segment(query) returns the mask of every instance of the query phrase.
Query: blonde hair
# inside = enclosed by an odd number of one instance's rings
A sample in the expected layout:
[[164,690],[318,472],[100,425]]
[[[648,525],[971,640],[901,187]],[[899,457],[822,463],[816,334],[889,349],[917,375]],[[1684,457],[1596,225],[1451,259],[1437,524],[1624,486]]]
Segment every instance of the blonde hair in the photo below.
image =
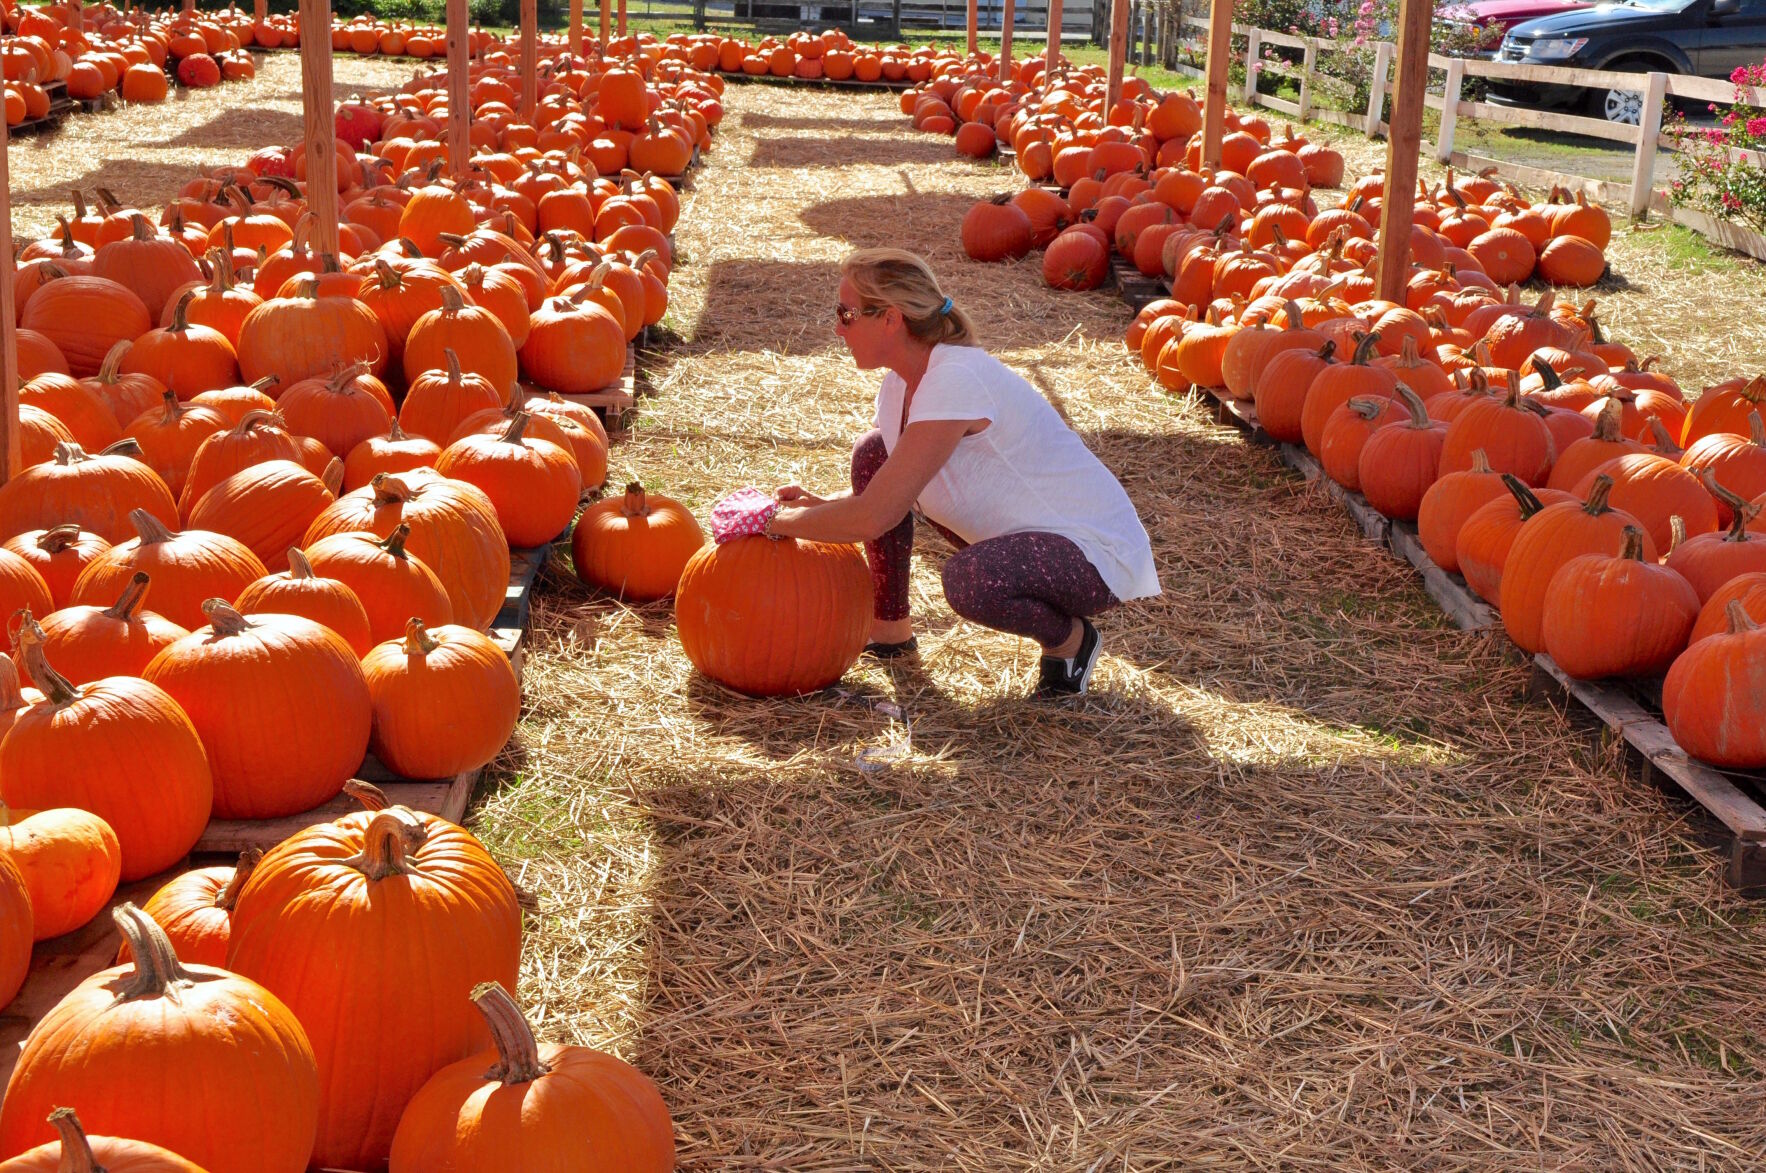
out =
[[901,313],[911,336],[925,344],[977,345],[973,325],[963,310],[950,303],[927,263],[918,255],[899,249],[877,248],[854,251],[843,260],[840,273],[858,290],[863,308],[894,307]]

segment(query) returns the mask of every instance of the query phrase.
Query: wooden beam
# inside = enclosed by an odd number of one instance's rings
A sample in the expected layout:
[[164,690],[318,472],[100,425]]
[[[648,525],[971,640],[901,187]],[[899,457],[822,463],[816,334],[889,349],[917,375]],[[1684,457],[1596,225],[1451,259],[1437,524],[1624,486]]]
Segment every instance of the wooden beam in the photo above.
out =
[[583,54],[583,0],[570,0],[569,7],[569,48],[572,55],[580,58]]
[[1220,163],[1230,66],[1233,5],[1232,0],[1213,0],[1210,16],[1208,44],[1205,66],[1205,91],[1203,137],[1201,160],[1205,167],[1218,168]]
[[998,67],[998,79],[1002,86],[1009,85],[1012,79],[1011,62],[1011,52],[1015,14],[1015,0],[1003,0],[1001,39],[1001,50]]
[[1402,0],[1399,17],[1398,70],[1390,122],[1379,240],[1379,271],[1376,295],[1403,303],[1410,265],[1410,238],[1413,221],[1433,9],[1432,0]]
[[602,56],[609,56],[608,47],[610,43],[610,0],[600,0],[600,48]]
[[[0,484],[22,469],[22,458],[19,419],[20,406],[15,319],[15,293],[12,280],[0,281]],[[0,117],[0,256],[13,257],[10,199],[8,130],[4,119]]]
[[1044,75],[1046,85],[1048,79],[1056,70],[1061,59],[1060,47],[1063,9],[1062,0],[1049,0],[1048,17],[1048,27]]
[[448,65],[448,126],[449,170],[456,176],[464,175],[470,166],[471,148],[470,136],[471,112],[469,84],[470,54],[470,23],[469,0],[447,0],[446,17]]
[[978,52],[978,8],[979,0],[968,0],[967,21],[968,55],[972,57]]
[[538,55],[537,0],[520,0],[520,13],[521,48],[519,61],[520,83],[520,98],[519,117],[530,126],[534,123],[537,110]]
[[624,38],[627,34],[627,0],[617,0],[617,37]]
[[303,34],[300,39],[307,174],[307,208],[314,218],[312,248],[321,253],[339,253],[338,189],[337,185],[331,39],[331,9],[329,0],[299,0],[299,19]]
[[1115,105],[1120,101],[1125,60],[1129,35],[1130,0],[1112,0],[1111,11],[1111,29],[1109,38],[1107,83],[1104,110],[1106,123]]

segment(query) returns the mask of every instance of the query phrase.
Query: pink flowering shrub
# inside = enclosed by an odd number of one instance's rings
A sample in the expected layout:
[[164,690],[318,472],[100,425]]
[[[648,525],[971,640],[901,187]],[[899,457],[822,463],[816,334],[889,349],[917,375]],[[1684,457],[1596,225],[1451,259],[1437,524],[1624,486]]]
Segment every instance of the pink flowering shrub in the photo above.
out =
[[1766,231],[1766,168],[1761,161],[1766,152],[1766,94],[1748,92],[1754,89],[1766,89],[1766,64],[1738,67],[1729,78],[1736,87],[1734,101],[1726,111],[1714,105],[1707,107],[1717,121],[1711,125],[1688,123],[1683,113],[1676,111],[1665,132],[1673,141],[1680,173],[1666,189],[1670,202],[1745,223],[1757,230]]

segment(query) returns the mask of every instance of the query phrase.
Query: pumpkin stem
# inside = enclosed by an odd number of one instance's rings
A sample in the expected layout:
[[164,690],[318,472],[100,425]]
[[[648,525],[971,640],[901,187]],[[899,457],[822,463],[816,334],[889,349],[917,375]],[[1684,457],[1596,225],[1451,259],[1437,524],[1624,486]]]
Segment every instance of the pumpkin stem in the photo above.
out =
[[444,358],[448,374],[448,381],[451,386],[459,386],[463,377],[462,367],[457,354],[452,348],[444,348]]
[[1350,361],[1356,365],[1366,365],[1371,362],[1380,336],[1378,331],[1371,331],[1364,334],[1356,334],[1356,345]]
[[1540,377],[1543,389],[1547,391],[1555,390],[1563,385],[1563,381],[1551,363],[1536,352],[1530,360],[1533,369]]
[[460,313],[465,307],[465,303],[459,289],[450,283],[440,286],[440,294],[444,313],[449,314]]
[[374,504],[378,506],[409,501],[416,495],[414,488],[405,480],[392,473],[380,472],[371,477],[370,486],[374,491]]
[[1594,517],[1610,511],[1611,507],[1608,503],[1608,497],[1615,483],[1613,477],[1603,473],[1596,477],[1584,506],[1584,511]]
[[212,906],[227,912],[233,911],[240,892],[264,854],[262,849],[253,847],[243,851],[240,855],[233,873],[227,883],[215,897]]
[[97,381],[106,386],[113,386],[118,382],[120,363],[133,344],[132,340],[123,339],[114,344],[107,353],[97,374]]
[[640,482],[633,480],[625,486],[622,508],[623,515],[629,518],[647,516],[649,512],[645,492]]
[[391,442],[401,442],[409,437],[402,429],[398,419],[395,414],[391,419],[386,437]]
[[1730,634],[1739,634],[1754,630],[1757,626],[1748,614],[1740,599],[1731,599],[1726,606],[1726,614],[1728,621],[1728,630]]
[[1724,540],[1744,542],[1750,540],[1747,527],[1761,510],[1761,506],[1752,503],[1717,482],[1711,470],[1707,468],[1699,471],[1699,478],[1709,493],[1732,510],[1733,517],[1730,529]]
[[137,531],[139,547],[170,541],[175,535],[160,519],[144,509],[137,508],[130,511],[129,520]]
[[167,332],[176,333],[185,333],[191,328],[188,319],[188,309],[196,294],[196,290],[192,289],[185,292],[179,299],[174,308],[172,321]]
[[75,1110],[70,1107],[60,1107],[51,1112],[47,1119],[59,1135],[61,1152],[58,1173],[106,1173],[105,1168],[99,1164]]
[[76,542],[81,532],[79,525],[74,523],[63,523],[45,531],[38,537],[36,544],[43,551],[51,555],[63,552]]
[[1375,398],[1358,396],[1350,399],[1346,405],[1351,412],[1365,421],[1370,423],[1382,413],[1388,400],[1380,400]]
[[145,462],[145,458],[138,441],[133,438],[124,438],[102,449],[98,455],[103,456],[125,456]]
[[440,647],[440,642],[431,635],[420,617],[413,616],[408,619],[404,644],[404,650],[407,656],[426,656]]
[[229,637],[241,635],[252,626],[246,617],[225,600],[220,598],[210,598],[201,603],[201,609],[210,621],[211,627],[216,637]]
[[150,579],[146,573],[137,571],[131,577],[118,599],[111,607],[104,610],[103,614],[109,618],[126,623],[130,622],[148,590]]
[[1653,450],[1658,454],[1677,462],[1684,451],[1674,441],[1657,416],[1648,416],[1648,424],[1655,439]]
[[289,563],[289,576],[291,580],[308,580],[316,577],[315,573],[308,557],[300,547],[291,547],[286,555]]
[[365,810],[372,811],[384,810],[393,805],[391,799],[379,788],[370,783],[351,778],[344,783],[343,792],[356,800]]
[[540,1059],[537,1040],[515,1000],[499,982],[480,983],[472,990],[471,997],[486,1021],[499,1055],[499,1062],[487,1072],[485,1078],[505,1085],[530,1083],[547,1074],[551,1068]]
[[1622,542],[1618,557],[1623,560],[1642,561],[1642,531],[1636,526],[1626,525],[1622,531]]
[[1470,470],[1473,474],[1486,475],[1494,471],[1489,463],[1486,451],[1480,447],[1472,452],[1472,466]]
[[1766,447],[1766,422],[1763,422],[1761,414],[1758,410],[1749,410],[1749,423],[1751,443],[1757,447]]
[[[9,713],[24,707],[27,703],[23,695],[17,666],[11,657],[0,655],[0,713]],[[0,801],[0,826],[7,825],[5,802]]]
[[363,833],[363,847],[360,854],[340,862],[345,866],[354,867],[372,881],[384,880],[393,876],[411,874],[416,870],[409,859],[410,853],[422,845],[426,835],[416,816],[406,808],[395,806],[375,813]]
[[1685,520],[1679,513],[1670,515],[1670,543],[1668,553],[1670,554],[1687,540],[1687,533]]
[[1504,484],[1515,498],[1523,521],[1530,519],[1543,509],[1544,505],[1526,484],[1512,474],[1504,472],[1501,476]]
[[499,438],[504,442],[521,444],[530,416],[528,412],[518,410],[509,417],[509,423]]
[[1596,418],[1593,438],[1609,443],[1617,443],[1624,439],[1621,432],[1622,404],[1617,398],[1609,396],[1604,399]]
[[1413,430],[1426,430],[1434,425],[1420,397],[1407,385],[1401,381],[1396,384],[1396,394],[1410,410],[1411,415],[1410,426]]
[[412,528],[408,523],[401,522],[386,538],[375,544],[386,553],[396,558],[405,559],[409,557],[405,545]]
[[121,978],[113,1006],[143,998],[164,997],[176,989],[185,988],[193,984],[193,976],[185,970],[166,934],[151,917],[130,901],[113,910],[113,917],[134,958],[134,970]]

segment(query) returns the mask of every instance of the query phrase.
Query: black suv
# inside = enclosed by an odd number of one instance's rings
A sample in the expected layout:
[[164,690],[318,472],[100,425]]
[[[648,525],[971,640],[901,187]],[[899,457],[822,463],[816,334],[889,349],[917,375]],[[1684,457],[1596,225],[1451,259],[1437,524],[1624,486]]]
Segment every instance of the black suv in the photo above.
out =
[[[1496,59],[1505,63],[1623,71],[1679,73],[1726,78],[1739,66],[1766,62],[1766,0],[1623,0],[1528,21],[1509,30]],[[1636,125],[1642,108],[1642,90],[1590,90],[1584,87],[1491,79],[1490,92],[1499,99],[1525,104],[1563,107],[1585,104],[1594,116]]]

